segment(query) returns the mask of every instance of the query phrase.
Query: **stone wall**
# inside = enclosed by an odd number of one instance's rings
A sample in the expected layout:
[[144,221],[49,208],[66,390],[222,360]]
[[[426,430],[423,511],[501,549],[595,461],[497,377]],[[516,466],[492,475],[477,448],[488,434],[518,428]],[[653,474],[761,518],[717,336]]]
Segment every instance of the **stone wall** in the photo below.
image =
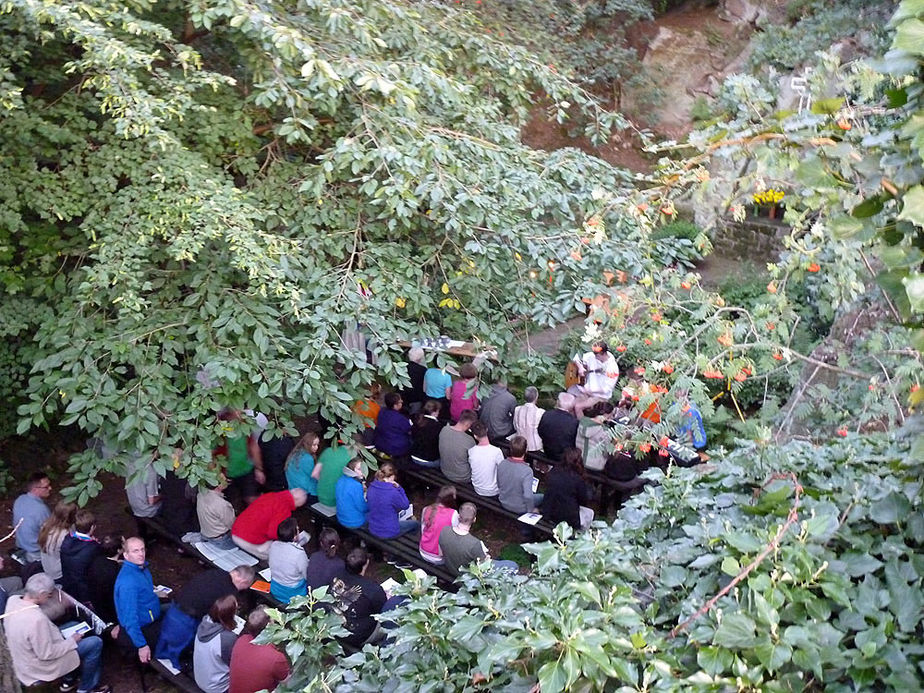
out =
[[723,256],[739,258],[743,260],[750,260],[759,265],[776,260],[781,249],[783,249],[782,240],[789,232],[789,227],[776,220],[761,218],[750,218],[740,222],[725,218],[718,218],[712,236],[715,253]]

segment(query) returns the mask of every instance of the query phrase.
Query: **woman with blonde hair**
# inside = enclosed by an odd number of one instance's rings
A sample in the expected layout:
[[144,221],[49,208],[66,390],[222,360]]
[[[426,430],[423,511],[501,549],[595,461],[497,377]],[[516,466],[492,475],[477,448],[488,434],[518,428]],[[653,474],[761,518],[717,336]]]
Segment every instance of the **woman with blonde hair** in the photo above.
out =
[[61,581],[62,571],[60,553],[61,546],[65,538],[71,531],[77,506],[73,503],[69,503],[62,500],[57,503],[53,512],[43,524],[40,530],[38,540],[40,549],[42,570],[55,581]]
[[411,506],[404,489],[397,483],[395,466],[390,461],[381,465],[367,491],[368,517],[368,527],[371,534],[384,539],[390,539],[406,533],[416,531],[420,523],[413,519],[400,519],[400,514]]
[[285,472],[289,490],[301,487],[309,496],[308,504],[314,504],[317,500],[317,485],[321,470],[321,466],[317,463],[318,453],[320,446],[320,438],[317,432],[311,431],[303,436],[287,458],[285,465]]

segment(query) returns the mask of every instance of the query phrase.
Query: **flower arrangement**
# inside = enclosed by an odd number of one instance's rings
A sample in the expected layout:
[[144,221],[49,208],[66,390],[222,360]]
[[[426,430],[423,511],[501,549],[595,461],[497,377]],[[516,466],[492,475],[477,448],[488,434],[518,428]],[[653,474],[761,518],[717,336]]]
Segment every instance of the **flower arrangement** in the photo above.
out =
[[776,190],[771,188],[765,191],[756,193],[753,194],[753,199],[756,204],[761,205],[775,205],[781,202],[785,195],[783,191]]

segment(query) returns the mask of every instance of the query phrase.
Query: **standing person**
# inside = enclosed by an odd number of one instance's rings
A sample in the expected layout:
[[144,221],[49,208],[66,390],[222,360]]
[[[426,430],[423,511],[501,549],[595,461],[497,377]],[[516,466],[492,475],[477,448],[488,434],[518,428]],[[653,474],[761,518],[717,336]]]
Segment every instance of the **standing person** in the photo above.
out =
[[574,395],[564,392],[559,394],[555,409],[547,411],[543,414],[538,426],[537,431],[542,441],[545,455],[554,461],[559,461],[563,452],[566,448],[574,446],[578,425],[578,421],[572,413],[574,406]]
[[234,631],[236,627],[235,617],[238,606],[236,596],[226,594],[215,601],[197,628],[194,646],[193,661],[195,682],[204,693],[227,693],[230,683],[230,664],[233,647],[238,637]]
[[457,422],[463,410],[470,409],[477,412],[479,405],[479,401],[477,393],[478,387],[477,377],[478,372],[473,363],[467,362],[460,367],[460,379],[452,385],[449,396],[450,404],[450,421]]
[[[107,685],[100,685],[102,641],[98,636],[75,634],[65,639],[58,628],[49,619],[40,607],[51,599],[56,592],[53,580],[44,573],[36,573],[26,582],[24,594],[10,597],[3,623],[15,675],[22,684],[31,687],[37,684],[53,682],[80,667],[80,679],[76,686],[78,693],[109,693],[112,689]],[[64,690],[73,690],[73,683],[66,681]]]
[[318,480],[322,467],[316,463],[320,446],[320,438],[317,432],[311,431],[303,436],[292,451],[285,463],[285,475],[289,489],[300,488],[304,490],[308,496],[307,504],[312,505],[317,502]]
[[423,364],[425,355],[423,349],[419,347],[412,347],[408,353],[407,371],[410,382],[410,386],[402,391],[402,398],[408,408],[408,413],[414,415],[419,411],[425,401],[424,384],[424,379],[427,369]]
[[154,591],[153,579],[146,560],[146,549],[144,541],[138,537],[128,537],[123,544],[124,561],[115,583],[114,598],[120,629],[117,641],[124,650],[136,649],[139,662],[146,663],[150,661],[152,648],[158,641],[160,626],[161,609],[159,600]]
[[533,452],[543,450],[542,441],[538,433],[538,427],[545,410],[536,405],[539,393],[537,388],[529,385],[524,392],[525,404],[515,407],[513,421],[516,434],[525,438],[527,442],[527,452]]
[[438,416],[440,409],[440,404],[434,400],[428,400],[423,406],[422,412],[417,418],[412,429],[411,461],[423,467],[436,468],[440,467],[439,436],[446,422],[439,420]]
[[[198,521],[196,504],[198,491],[189,484],[188,480],[180,477],[174,469],[169,469],[162,480],[161,487],[162,521],[170,533],[176,537],[182,537],[189,532],[198,532],[200,528]],[[178,461],[180,452],[177,450],[175,460]]]
[[399,514],[411,506],[404,489],[397,483],[395,465],[387,462],[381,465],[367,491],[368,517],[369,532],[375,536],[384,539],[391,539],[403,534],[416,531],[420,525],[419,521],[412,519],[399,520]]
[[500,464],[497,469],[497,483],[499,490],[499,501],[506,510],[522,514],[536,511],[543,498],[543,494],[533,493],[534,477],[532,469],[525,461],[527,442],[522,436],[516,436],[511,439],[509,454]]
[[296,442],[292,437],[280,431],[281,435],[273,436],[273,432],[264,429],[258,435],[258,444],[265,480],[264,491],[280,491],[288,488],[285,466],[290,453],[294,450]]
[[96,523],[94,513],[86,509],[78,509],[75,514],[74,530],[64,540],[61,547],[62,585],[63,590],[79,602],[86,603],[90,601],[87,578],[89,568],[95,558],[103,553],[102,547],[95,537]]
[[236,545],[254,556],[263,560],[268,560],[270,546],[277,538],[277,530],[280,523],[292,515],[296,508],[304,506],[308,496],[303,489],[296,489],[263,494],[240,514],[232,526],[232,539]]
[[583,381],[583,385],[575,385],[568,390],[576,397],[573,407],[574,414],[578,419],[582,416],[585,409],[600,401],[608,401],[611,397],[619,375],[619,368],[615,358],[610,352],[606,342],[600,341],[593,344],[590,351],[580,355],[575,355],[573,360]]
[[151,456],[136,455],[126,464],[125,473],[125,492],[133,515],[137,518],[150,518],[159,515],[162,508],[158,475],[153,466],[153,460]]
[[[487,548],[482,541],[471,535],[471,529],[476,519],[477,509],[473,503],[463,503],[459,508],[457,526],[447,526],[442,529],[439,538],[439,547],[446,566],[454,576],[458,576],[461,569],[467,566],[473,561],[477,560],[490,559]],[[507,560],[491,560],[495,567],[515,571],[519,568],[515,562]]]
[[268,624],[270,620],[264,606],[259,606],[249,614],[241,636],[236,641],[232,650],[230,665],[230,693],[252,693],[263,690],[273,690],[289,676],[290,669],[286,656],[271,644],[261,645],[254,644],[254,639],[259,636]]
[[307,594],[306,576],[309,560],[304,548],[296,541],[299,531],[297,522],[293,516],[281,521],[277,529],[277,540],[270,545],[268,561],[271,577],[271,586],[270,593],[286,605],[293,597]]
[[374,444],[377,450],[394,458],[402,458],[410,454],[412,444],[411,431],[412,426],[410,420],[401,411],[403,404],[400,394],[394,392],[390,392],[385,395],[385,407],[379,414],[373,437]]
[[336,496],[335,489],[338,481],[342,475],[343,469],[349,462],[353,454],[350,446],[346,445],[339,441],[335,441],[334,444],[324,450],[319,457],[318,462],[319,466],[317,492],[318,502],[331,508],[336,507]]
[[555,465],[546,477],[546,492],[541,507],[543,515],[554,524],[566,522],[576,530],[586,529],[593,520],[594,512],[587,506],[591,497],[590,490],[584,478],[585,472],[580,450],[571,446],[565,450],[560,464]]
[[475,491],[481,496],[492,497],[498,495],[497,476],[497,468],[504,458],[502,451],[490,443],[486,425],[481,421],[476,421],[471,428],[471,432],[477,444],[468,450],[468,459],[471,470],[471,481]]
[[455,483],[469,483],[471,479],[471,468],[468,461],[468,451],[475,445],[475,441],[468,433],[471,427],[477,420],[477,416],[473,410],[464,410],[461,414],[457,423],[443,428],[439,434],[440,468],[444,476]]
[[62,500],[57,503],[52,514],[43,524],[39,532],[38,541],[40,548],[42,571],[54,580],[59,581],[62,576],[60,550],[63,542],[70,532],[73,524],[74,516],[77,506]]
[[505,380],[498,378],[492,388],[491,393],[482,404],[479,414],[480,419],[486,426],[490,440],[494,442],[507,439],[515,430],[513,419],[514,412],[517,406],[516,398],[509,391]]
[[586,468],[595,471],[603,470],[609,456],[614,450],[614,440],[607,422],[615,408],[611,402],[600,401],[584,411],[584,416],[580,419],[576,437],[576,446],[582,453],[582,457]]
[[679,443],[691,443],[698,450],[704,449],[708,443],[701,413],[694,403],[690,400],[686,391],[681,391],[678,396],[682,415],[682,422],[675,433]]
[[330,592],[337,602],[333,609],[343,618],[344,626],[351,634],[343,639],[350,645],[358,648],[367,643],[380,642],[384,637],[385,633],[373,616],[380,613],[387,599],[384,591],[378,583],[365,576],[370,560],[366,549],[358,547],[350,551],[345,562],[345,571],[333,579]]
[[211,568],[196,574],[180,589],[175,601],[165,613],[155,653],[156,659],[169,659],[175,668],[180,668],[180,655],[193,641],[199,623],[217,600],[228,595],[237,596],[248,589],[253,583],[256,576],[255,570],[252,566],[240,565],[227,572],[220,568]]
[[232,541],[231,530],[236,518],[233,506],[225,497],[224,492],[227,486],[227,480],[224,474],[220,474],[218,483],[215,487],[205,490],[199,491],[196,503],[196,510],[200,528],[200,534],[204,542],[213,545],[217,548],[226,550],[235,548],[236,544]]
[[335,488],[335,502],[338,522],[345,528],[359,528],[365,525],[367,520],[368,506],[365,496],[365,475],[363,471],[363,464],[360,458],[352,459],[344,468]]
[[431,367],[426,370],[424,378],[424,392],[427,398],[436,401],[440,404],[440,409],[439,418],[444,421],[449,419],[449,399],[451,392],[452,384],[452,377],[446,370],[435,367]]
[[321,532],[319,538],[319,549],[310,556],[306,572],[306,580],[308,589],[313,590],[323,586],[328,586],[333,578],[345,568],[344,560],[338,556],[341,541],[338,533],[333,527],[325,527]]
[[[232,436],[226,438],[223,446],[216,450],[216,454],[225,456],[226,473],[230,490],[241,495],[246,505],[252,503],[258,495],[258,487],[266,482],[263,468],[262,457],[257,438],[253,435],[238,431]],[[231,431],[234,424],[240,426],[243,421],[242,411],[230,409],[219,414],[219,421],[232,422],[226,430]]]
[[457,502],[455,486],[447,485],[440,488],[435,502],[424,509],[421,515],[422,527],[419,548],[420,555],[426,560],[434,564],[442,565],[444,561],[439,546],[439,536],[444,527],[455,526],[458,522],[458,513],[456,509]]
[[42,559],[38,537],[42,526],[52,513],[44,501],[50,496],[52,486],[49,478],[45,472],[39,471],[32,474],[27,483],[26,491],[16,499],[13,505],[13,525],[16,529],[15,541],[17,548],[24,552],[26,563],[38,562]]

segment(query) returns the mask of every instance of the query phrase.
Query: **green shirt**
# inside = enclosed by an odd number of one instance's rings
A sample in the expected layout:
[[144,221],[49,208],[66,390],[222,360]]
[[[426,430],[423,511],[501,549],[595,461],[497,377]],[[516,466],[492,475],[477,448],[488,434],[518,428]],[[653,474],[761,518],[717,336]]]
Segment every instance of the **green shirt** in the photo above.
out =
[[227,476],[232,479],[241,477],[253,470],[254,466],[248,455],[248,439],[245,435],[227,439]]
[[318,461],[322,468],[317,486],[317,495],[320,503],[332,507],[336,507],[335,486],[342,473],[343,469],[351,459],[350,450],[345,446],[335,446],[325,449],[321,454]]

